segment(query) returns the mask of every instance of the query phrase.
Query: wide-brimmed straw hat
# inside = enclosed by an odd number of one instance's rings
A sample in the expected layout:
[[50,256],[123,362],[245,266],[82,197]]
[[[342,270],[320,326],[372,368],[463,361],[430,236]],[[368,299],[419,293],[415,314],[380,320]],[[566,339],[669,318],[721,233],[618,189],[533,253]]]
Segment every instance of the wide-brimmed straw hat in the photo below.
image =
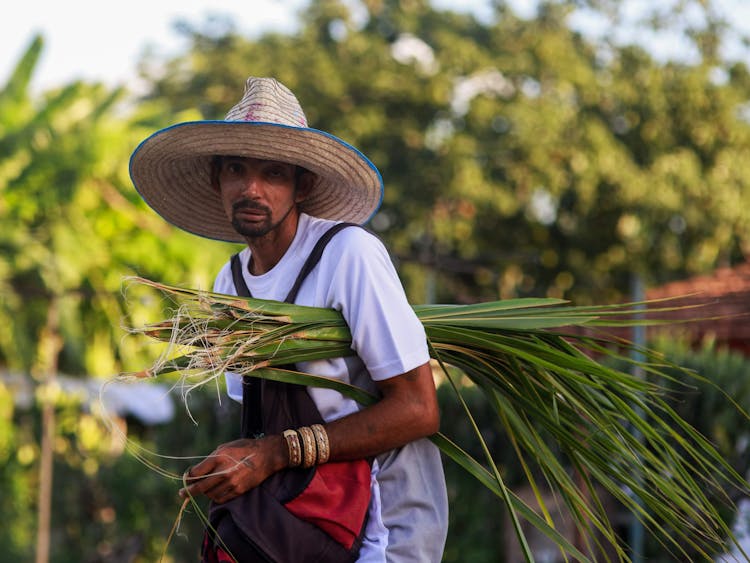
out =
[[177,124],[158,131],[140,143],[130,158],[130,176],[141,197],[167,221],[189,232],[209,238],[233,242],[244,242],[244,238],[234,230],[224,210],[220,197],[212,187],[210,175],[211,158],[216,155],[248,157],[285,162],[302,166],[317,176],[310,194],[300,205],[300,211],[322,218],[362,223],[368,221],[381,205],[383,185],[380,173],[365,155],[338,137],[309,127],[301,106],[292,92],[274,79],[249,77],[242,100],[229,111],[224,120],[193,121]]

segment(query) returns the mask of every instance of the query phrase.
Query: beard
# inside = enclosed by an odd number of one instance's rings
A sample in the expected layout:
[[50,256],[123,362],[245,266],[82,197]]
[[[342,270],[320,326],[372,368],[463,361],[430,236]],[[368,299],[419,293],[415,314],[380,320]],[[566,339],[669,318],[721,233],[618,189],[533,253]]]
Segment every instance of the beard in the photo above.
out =
[[[278,221],[273,222],[271,209],[252,200],[248,199],[242,199],[235,202],[232,206],[232,214],[231,223],[236,232],[242,236],[248,238],[258,238],[266,235],[278,227],[295,207],[294,203],[290,207]],[[258,212],[264,216],[260,217],[253,221],[247,221],[240,216],[239,211],[252,210]]]

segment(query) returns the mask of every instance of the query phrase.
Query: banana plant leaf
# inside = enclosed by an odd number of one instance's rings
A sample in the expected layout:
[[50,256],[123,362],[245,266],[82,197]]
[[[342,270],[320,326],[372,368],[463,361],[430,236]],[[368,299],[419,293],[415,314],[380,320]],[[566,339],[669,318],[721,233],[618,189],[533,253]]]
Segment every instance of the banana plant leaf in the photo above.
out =
[[[629,561],[628,550],[616,532],[600,494],[604,490],[634,516],[679,560],[688,560],[696,555],[710,561],[714,553],[738,542],[722,517],[721,504],[732,507],[732,493],[749,491],[750,485],[719,454],[713,445],[670,408],[661,380],[674,382],[674,367],[667,359],[603,330],[663,322],[644,318],[643,302],[596,307],[576,307],[557,299],[513,299],[469,305],[419,305],[412,307],[425,328],[434,366],[451,388],[484,455],[480,460],[468,455],[469,444],[458,444],[443,432],[431,437],[447,458],[456,462],[505,505],[526,561],[534,560],[521,523],[523,519],[551,539],[567,557],[580,561],[607,561],[605,545],[614,550],[616,560]],[[376,399],[358,388],[318,376],[278,368],[291,363],[350,355],[351,334],[342,316],[336,311],[175,287],[136,277],[135,282],[160,291],[173,305],[166,319],[131,329],[168,345],[153,366],[135,375],[149,378],[177,371],[192,386],[202,385],[226,371],[263,378],[334,389],[366,406]],[[510,442],[530,488],[535,492],[536,509],[513,492],[503,479],[503,474],[461,394],[467,384],[480,390],[490,406],[498,424]],[[571,516],[581,541],[574,542],[557,529],[552,513],[562,508]],[[643,376],[609,367],[606,359],[616,359],[639,369]],[[686,389],[698,375],[688,370],[677,370]],[[650,313],[673,310],[668,301],[648,304]],[[548,506],[542,491],[553,490],[556,506]],[[738,408],[727,398],[728,408]]]

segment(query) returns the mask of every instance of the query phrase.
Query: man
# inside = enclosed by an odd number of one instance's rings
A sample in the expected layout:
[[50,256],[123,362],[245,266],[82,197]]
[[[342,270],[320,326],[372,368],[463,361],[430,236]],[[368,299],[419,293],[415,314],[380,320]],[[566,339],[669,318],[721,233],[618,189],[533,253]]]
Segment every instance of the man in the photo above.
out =
[[[381,205],[383,186],[379,171],[362,153],[335,136],[309,128],[297,98],[274,79],[250,77],[241,100],[223,120],[182,123],[155,133],[138,146],[131,159],[130,173],[137,190],[149,205],[174,225],[200,236],[247,244],[239,256],[243,280],[253,297],[284,301],[306,259],[321,236],[337,221],[365,223]],[[409,305],[388,254],[378,239],[361,228],[343,228],[330,240],[319,261],[299,287],[296,304],[339,309],[350,327],[354,357],[298,363],[297,369],[377,391],[381,399],[366,409],[336,392],[319,388],[307,388],[325,423],[322,428],[329,461],[372,459],[368,520],[358,561],[440,561],[447,531],[447,502],[443,472],[438,450],[425,437],[438,431],[439,415],[424,331]],[[190,469],[189,476],[197,480],[180,494],[204,495],[217,504],[228,503],[288,466],[300,463],[294,458],[301,440],[286,433],[222,444],[209,457]],[[229,262],[217,275],[214,291],[237,295]],[[242,379],[230,373],[226,375],[228,395],[242,401]]]

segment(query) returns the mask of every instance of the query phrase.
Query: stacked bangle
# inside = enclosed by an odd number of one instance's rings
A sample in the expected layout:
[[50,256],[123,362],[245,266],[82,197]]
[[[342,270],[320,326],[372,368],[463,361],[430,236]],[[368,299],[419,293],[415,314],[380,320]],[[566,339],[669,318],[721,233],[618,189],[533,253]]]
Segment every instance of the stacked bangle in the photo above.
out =
[[317,450],[314,433],[309,427],[304,426],[297,429],[297,431],[301,437],[302,451],[302,468],[308,468],[316,464],[317,458]]
[[330,454],[330,448],[327,433],[324,427],[319,424],[313,424],[311,428],[314,434],[317,447],[317,464],[323,464],[328,461]]
[[293,430],[287,430],[282,433],[287,445],[289,456],[289,467],[298,467],[302,462],[302,458],[301,447],[298,434]]
[[282,433],[287,445],[289,456],[289,467],[299,467],[308,468],[320,464],[326,463],[330,457],[330,445],[326,430],[321,424],[314,424],[309,427],[305,426],[299,428],[295,430],[291,429],[286,430]]

